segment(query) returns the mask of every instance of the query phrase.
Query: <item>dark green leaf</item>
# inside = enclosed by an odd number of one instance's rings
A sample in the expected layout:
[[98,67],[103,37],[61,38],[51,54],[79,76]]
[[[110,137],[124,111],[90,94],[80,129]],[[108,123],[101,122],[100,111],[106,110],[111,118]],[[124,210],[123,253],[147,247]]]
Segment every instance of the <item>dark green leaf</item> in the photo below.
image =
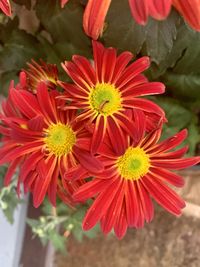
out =
[[[83,32],[82,25],[83,8],[78,1],[70,1],[62,10],[60,6],[60,1],[45,0],[47,1],[38,1],[36,5],[36,11],[37,15],[40,20],[42,25],[45,29],[50,34],[52,38],[55,43],[59,42],[64,43],[71,43],[79,49],[88,50],[90,46],[90,41]],[[66,49],[67,51],[67,46]]]
[[173,94],[174,95],[183,99],[188,100],[200,100],[200,75],[196,74],[197,75],[189,74],[177,74],[172,72],[168,72],[164,75],[163,80],[164,82]]
[[146,36],[146,28],[137,24],[133,19],[131,15],[129,6],[127,0],[122,0],[120,1],[113,1],[109,10],[108,15],[106,18],[106,27],[104,35],[103,33],[103,38],[107,46],[112,46],[116,47],[121,50],[127,50],[132,52],[135,54],[139,53],[145,40]]
[[10,37],[6,42],[3,49],[0,53],[0,69],[4,71],[4,72],[18,70],[18,72],[21,68],[25,67],[26,62],[31,60],[33,58],[36,60],[41,57],[43,57],[43,54],[41,50],[40,45],[36,38],[22,30],[14,30],[11,35]]

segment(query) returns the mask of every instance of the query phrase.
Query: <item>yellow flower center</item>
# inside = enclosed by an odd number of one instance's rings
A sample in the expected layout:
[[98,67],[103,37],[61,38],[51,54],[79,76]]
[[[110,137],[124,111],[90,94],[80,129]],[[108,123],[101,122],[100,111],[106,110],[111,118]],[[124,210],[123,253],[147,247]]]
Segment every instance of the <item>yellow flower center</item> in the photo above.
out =
[[121,108],[121,96],[120,92],[116,89],[114,85],[106,83],[98,83],[93,89],[92,87],[89,97],[89,102],[92,109],[99,114],[101,114],[107,116],[111,115],[117,111]]
[[46,145],[46,149],[51,153],[59,157],[67,154],[72,150],[72,148],[76,141],[76,137],[75,134],[70,126],[60,123],[56,123],[58,124],[51,124],[47,130],[45,132],[46,136],[44,139],[44,141]]
[[143,149],[139,147],[134,148],[130,146],[122,156],[118,158],[117,163],[117,167],[121,177],[127,180],[137,180],[139,179],[147,173],[148,173],[150,167],[150,163],[149,156],[145,153]]

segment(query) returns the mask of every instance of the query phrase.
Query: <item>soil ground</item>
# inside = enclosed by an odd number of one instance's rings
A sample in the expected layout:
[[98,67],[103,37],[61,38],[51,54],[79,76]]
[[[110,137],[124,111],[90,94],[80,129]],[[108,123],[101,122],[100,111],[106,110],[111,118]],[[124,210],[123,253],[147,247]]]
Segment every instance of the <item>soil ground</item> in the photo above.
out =
[[123,240],[119,241],[112,235],[105,237],[101,234],[98,238],[92,239],[86,239],[86,237],[82,243],[79,243],[72,238],[69,241],[67,245],[68,255],[64,256],[57,254],[55,266],[60,267],[134,267],[200,267],[200,219],[198,218],[183,216],[179,218],[174,217],[157,207],[155,217],[152,223],[148,224],[141,230],[136,230],[130,229]]

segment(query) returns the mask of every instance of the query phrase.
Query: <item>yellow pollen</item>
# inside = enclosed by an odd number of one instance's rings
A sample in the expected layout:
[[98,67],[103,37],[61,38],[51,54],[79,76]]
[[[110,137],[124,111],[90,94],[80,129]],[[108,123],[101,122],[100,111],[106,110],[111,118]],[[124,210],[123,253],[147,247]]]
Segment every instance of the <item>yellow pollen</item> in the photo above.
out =
[[27,130],[28,128],[26,124],[20,124],[20,127],[23,129]]
[[60,156],[67,155],[70,151],[71,153],[72,148],[76,141],[76,137],[75,134],[70,126],[60,123],[56,123],[58,124],[51,124],[48,129],[47,128],[45,132],[46,138],[45,136],[44,141],[46,146],[46,150],[49,152],[54,154],[54,155],[59,157]]
[[150,162],[149,157],[142,148],[138,147],[134,148],[133,147],[129,147],[124,154],[120,157],[118,159],[116,164],[121,177],[127,180],[137,180],[139,179],[147,173],[148,173],[150,166]]
[[89,101],[91,109],[95,111],[96,113],[101,114],[107,116],[111,115],[117,111],[121,108],[121,95],[117,88],[116,89],[114,85],[106,83],[99,83],[93,88],[91,88],[91,91],[89,97]]

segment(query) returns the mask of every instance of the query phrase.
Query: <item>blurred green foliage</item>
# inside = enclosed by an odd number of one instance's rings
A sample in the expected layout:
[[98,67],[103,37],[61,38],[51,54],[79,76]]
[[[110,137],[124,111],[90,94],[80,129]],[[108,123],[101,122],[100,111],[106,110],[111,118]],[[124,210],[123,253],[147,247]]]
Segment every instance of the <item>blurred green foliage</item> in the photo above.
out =
[[3,187],[3,179],[7,169],[6,167],[0,167],[0,208],[3,212],[8,221],[12,224],[14,221],[14,212],[18,205],[24,202],[23,201],[17,197],[16,190],[16,184],[17,180],[15,176],[9,186],[5,187]]

